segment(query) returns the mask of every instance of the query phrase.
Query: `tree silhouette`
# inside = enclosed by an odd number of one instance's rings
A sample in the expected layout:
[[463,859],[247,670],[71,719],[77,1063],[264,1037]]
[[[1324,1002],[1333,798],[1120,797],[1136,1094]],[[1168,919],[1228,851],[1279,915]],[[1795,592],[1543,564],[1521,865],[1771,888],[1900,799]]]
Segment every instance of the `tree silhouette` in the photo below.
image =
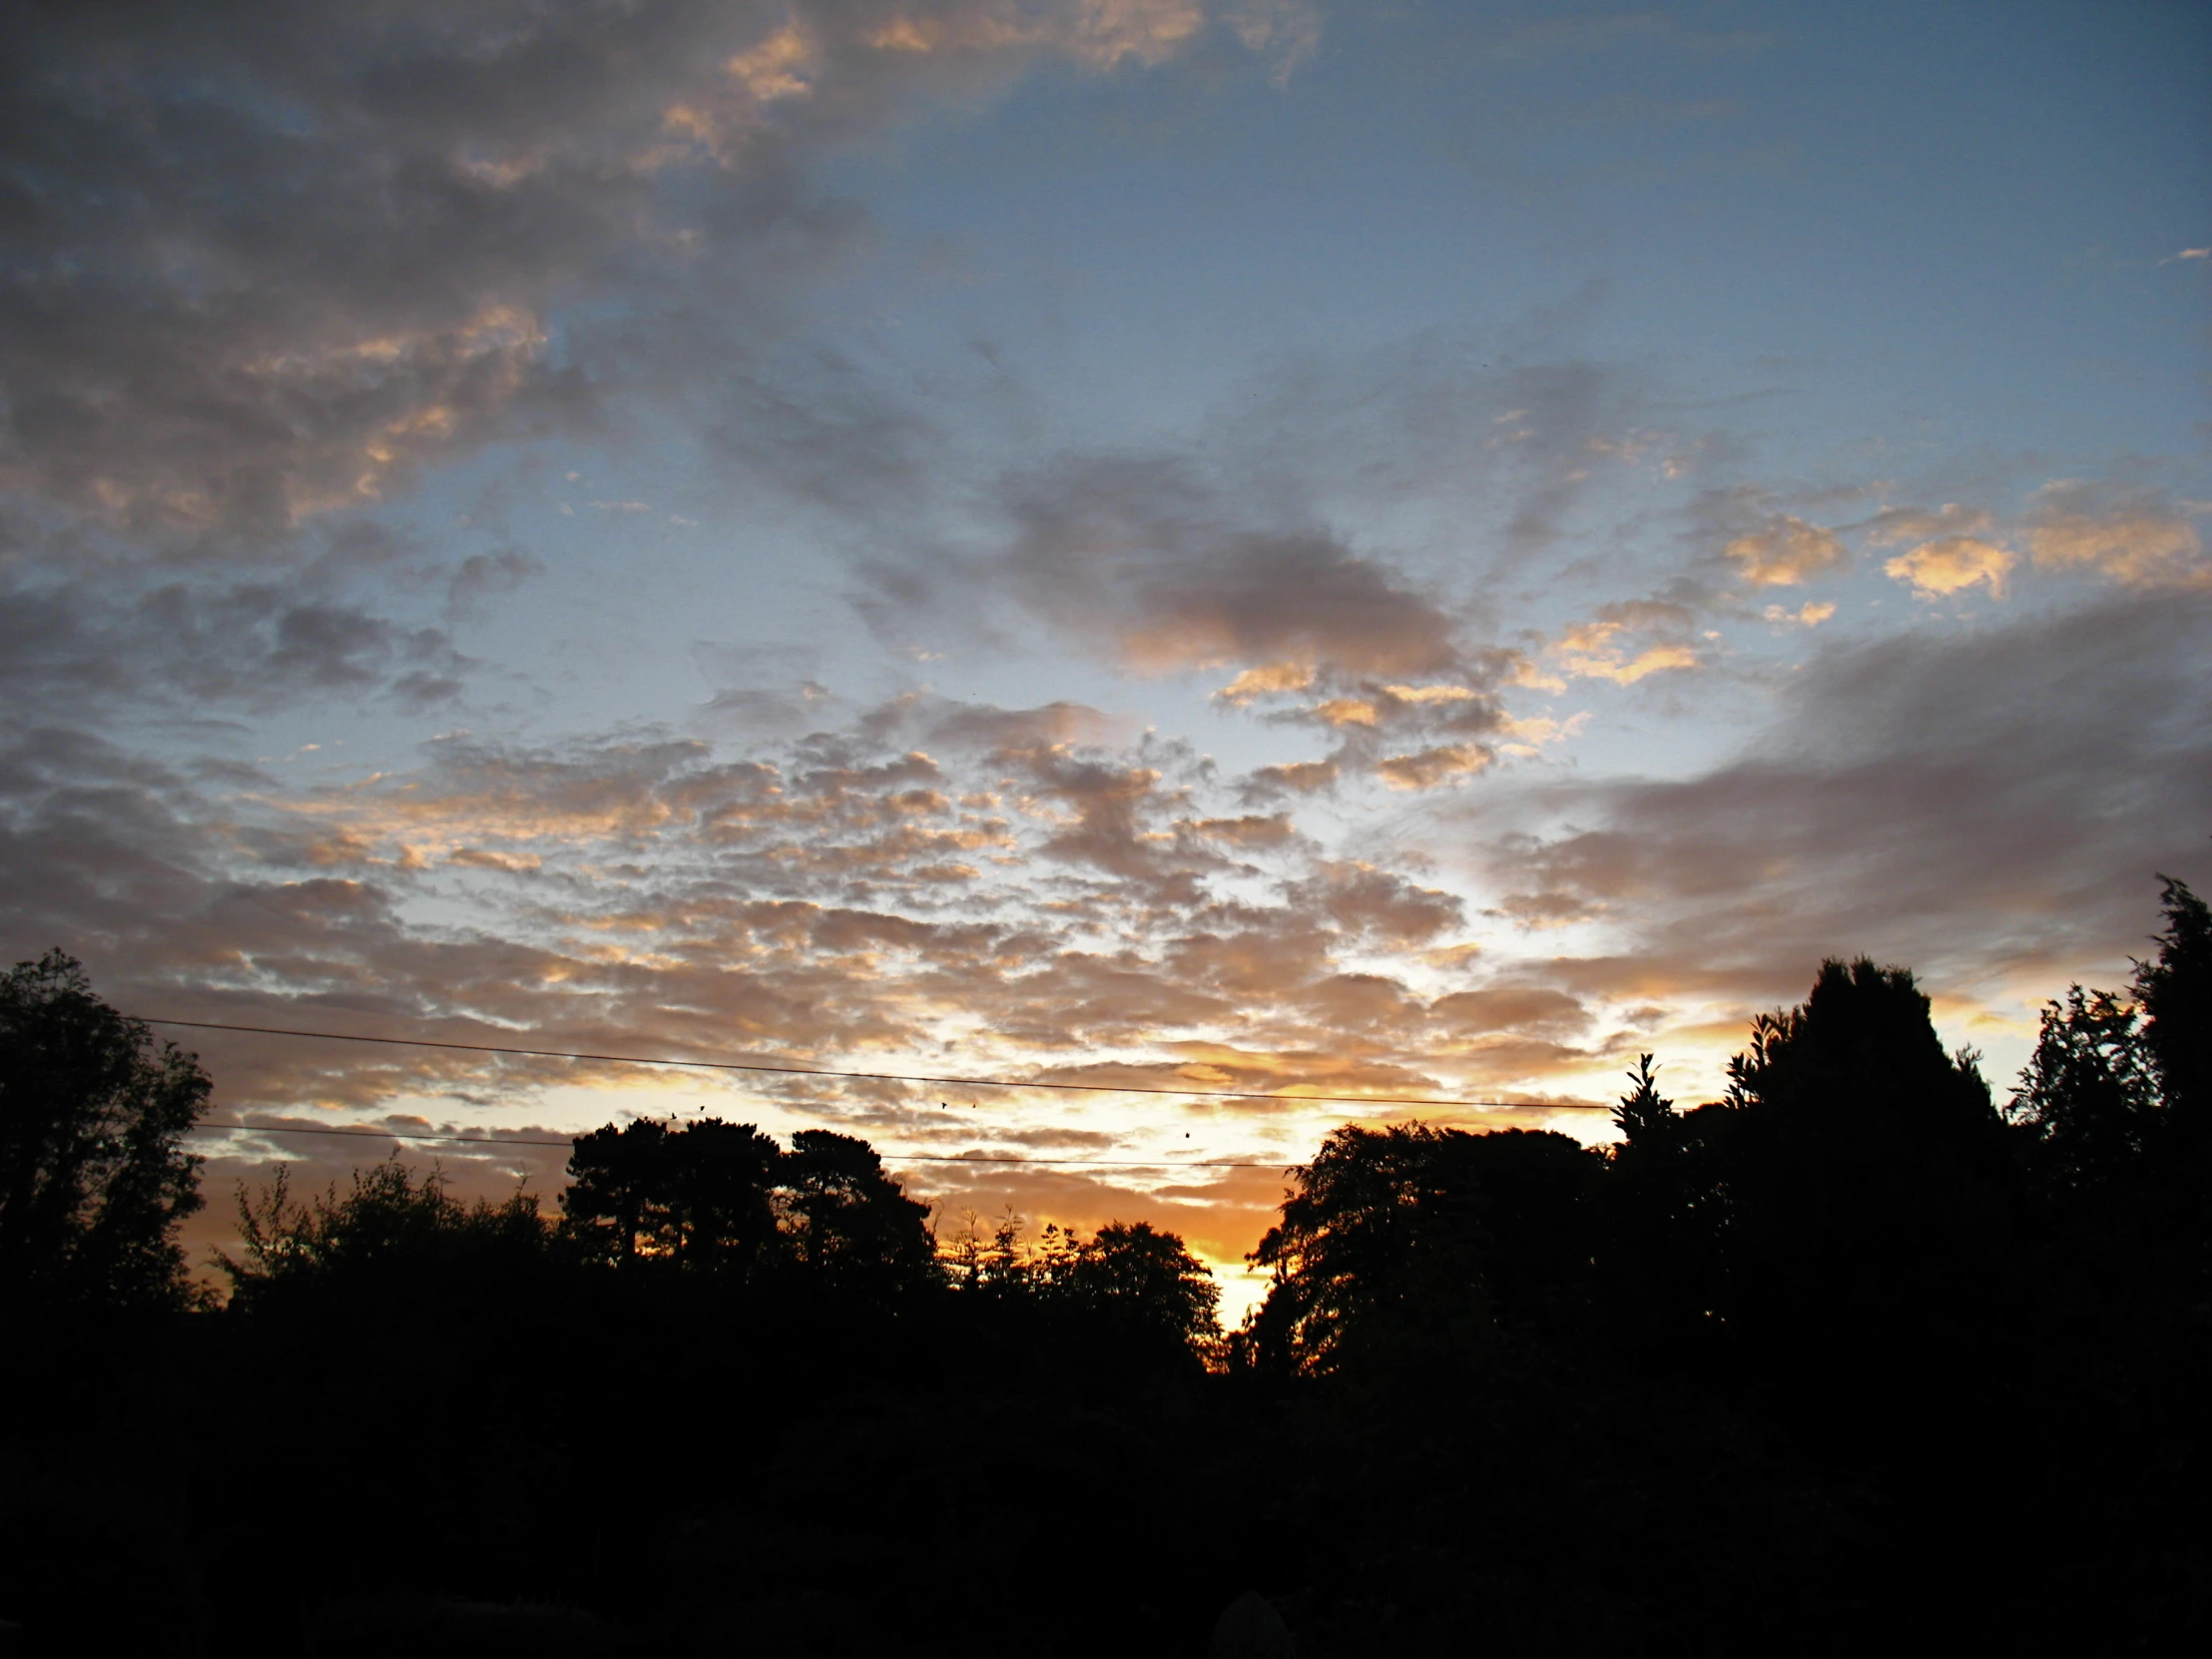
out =
[[773,1195],[781,1153],[774,1140],[754,1127],[707,1118],[682,1126],[643,1119],[595,1131],[574,1141],[569,1169],[573,1184],[561,1198],[565,1233],[586,1260],[628,1266],[648,1261],[688,1270],[745,1277],[756,1269],[778,1240]]
[[1088,1241],[1074,1242],[1056,1255],[1048,1246],[1045,1259],[1049,1285],[1069,1306],[1107,1328],[1134,1338],[1157,1337],[1201,1355],[1220,1334],[1216,1316],[1220,1293],[1207,1269],[1192,1256],[1180,1237],[1143,1223],[1108,1223]]
[[1860,959],[1848,964],[1832,959],[1823,963],[1807,1002],[1791,1010],[1755,1017],[1749,1049],[1730,1061],[1730,1105],[1786,1112],[1790,1121],[1834,1127],[1878,1138],[1901,1133],[1922,1144],[1940,1143],[1969,1156],[1994,1157],[2003,1143],[2002,1126],[1971,1055],[1946,1055],[1931,1021],[1930,1004],[1910,970]]
[[2193,1151],[2212,1141],[2212,908],[2179,879],[2161,876],[2165,931],[2158,936],[2159,950],[2154,958],[2137,966],[2133,990],[2145,1017],[2141,1036],[2158,1078],[2162,1102],[2179,1140]]
[[234,1306],[242,1311],[350,1295],[375,1287],[414,1297],[430,1286],[483,1278],[542,1259],[551,1231],[532,1196],[520,1191],[496,1206],[480,1198],[470,1206],[450,1196],[443,1173],[433,1171],[419,1180],[396,1157],[352,1174],[342,1194],[336,1184],[304,1201],[293,1198],[283,1165],[257,1198],[242,1188],[238,1202],[243,1258],[218,1258],[234,1286]]
[[560,1197],[564,1233],[586,1260],[630,1269],[642,1261],[675,1260],[680,1232],[668,1126],[652,1119],[637,1119],[623,1126],[609,1125],[575,1139],[567,1169],[572,1184]]
[[1548,1131],[1507,1130],[1481,1135],[1414,1124],[1374,1131],[1348,1126],[1331,1134],[1313,1163],[1292,1172],[1293,1191],[1251,1260],[1273,1270],[1274,1282],[1241,1347],[1260,1365],[1309,1376],[1439,1363],[1470,1364],[1498,1333],[1556,1328],[1571,1319],[1587,1287],[1601,1158],[1567,1137]]
[[1731,1191],[1719,1149],[1722,1107],[1708,1105],[1684,1114],[1659,1092],[1651,1055],[1642,1055],[1628,1076],[1632,1086],[1612,1111],[1623,1138],[1610,1149],[1601,1255],[1608,1298],[1609,1334],[1616,1349],[1632,1352],[1640,1362],[1693,1360],[1725,1332],[1716,1308],[1724,1302]]
[[1626,1145],[1634,1147],[1657,1147],[1673,1138],[1679,1127],[1679,1118],[1672,1101],[1659,1095],[1652,1055],[1644,1054],[1639,1056],[1637,1069],[1629,1074],[1634,1088],[1613,1107],[1612,1118]]
[[2047,1203],[2105,1194],[2099,1205],[2120,1204],[2170,1163],[2187,1170],[2208,1147],[2205,1120],[2212,1112],[2212,911],[2182,882],[2161,876],[2165,927],[2155,957],[2137,963],[2129,1000],[2112,991],[2071,986],[2063,1002],[2045,1004],[2035,1052],[2021,1074],[2006,1116],[2025,1139],[2027,1160]]
[[194,1057],[165,1042],[157,1047],[143,1023],[124,1017],[95,996],[81,964],[57,949],[0,975],[0,1302],[178,1309],[194,1301],[175,1229],[200,1206],[197,1159],[181,1143],[206,1104],[212,1085]]
[[2102,1185],[2129,1173],[2156,1135],[2160,1113],[2160,1081],[2142,1038],[2137,1010],[2106,990],[2085,990],[2076,983],[2063,1001],[2044,1005],[2037,1043],[2006,1114],[2025,1134],[2037,1183],[2047,1194],[2072,1194]]
[[1726,1195],[1712,1208],[1715,1314],[1758,1350],[1757,1365],[1816,1409],[1828,1411],[1911,1355],[1932,1371],[1954,1365],[2003,1321],[2017,1270],[2011,1245],[2017,1168],[2006,1128],[1969,1052],[1946,1056],[1912,972],[1863,960],[1825,962],[1804,1005],[1755,1019],[1750,1047],[1731,1062],[1729,1098],[1721,1111],[1695,1114],[1708,1176]]
[[934,1240],[927,1227],[928,1206],[905,1197],[899,1185],[883,1171],[879,1157],[865,1141],[823,1130],[797,1131],[779,1171],[778,1213],[784,1240],[794,1265],[806,1276],[828,1284],[879,1294],[909,1290],[940,1282]]

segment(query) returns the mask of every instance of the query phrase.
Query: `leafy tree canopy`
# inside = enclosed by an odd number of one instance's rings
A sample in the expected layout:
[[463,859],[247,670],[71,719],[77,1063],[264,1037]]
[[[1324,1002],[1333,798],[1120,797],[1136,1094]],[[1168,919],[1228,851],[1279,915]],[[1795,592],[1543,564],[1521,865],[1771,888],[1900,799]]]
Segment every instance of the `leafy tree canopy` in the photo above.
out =
[[1276,1275],[1268,1298],[1246,1340],[1247,1352],[1265,1366],[1318,1375],[1344,1371],[1409,1350],[1479,1348],[1497,1331],[1551,1323],[1577,1299],[1589,1260],[1588,1231],[1603,1159],[1562,1134],[1512,1129],[1484,1135],[1414,1124],[1368,1131],[1351,1125],[1333,1132],[1312,1164],[1297,1170],[1281,1218],[1250,1258]]
[[412,1295],[425,1281],[483,1280],[501,1268],[528,1264],[541,1257],[551,1230],[532,1195],[519,1191],[496,1206],[481,1198],[467,1205],[452,1196],[440,1171],[418,1178],[397,1157],[354,1173],[342,1193],[336,1185],[303,1201],[293,1198],[283,1166],[257,1198],[241,1190],[238,1209],[244,1258],[222,1260],[239,1307],[251,1308],[279,1300],[381,1287]]
[[569,1170],[573,1183],[561,1200],[566,1230],[588,1260],[617,1264],[657,1261],[704,1271],[750,1273],[777,1237],[773,1195],[783,1154],[775,1141],[755,1128],[710,1118],[678,1127],[647,1119],[603,1128],[575,1140]]
[[195,1300],[175,1233],[181,1221],[200,1207],[199,1159],[184,1152],[183,1141],[205,1106],[212,1087],[195,1056],[153,1039],[143,1022],[126,1018],[95,996],[81,964],[57,949],[0,975],[0,1302],[146,1309],[183,1307]]
[[2212,911],[2183,882],[2162,876],[2165,929],[2156,936],[2157,954],[2136,964],[2130,995],[2073,985],[2064,998],[2044,1005],[2036,1050],[2021,1076],[2006,1115],[2028,1141],[2028,1160],[2046,1198],[2111,1190],[2127,1185],[2164,1155],[2202,1153],[2212,1118]]
[[1019,1220],[1009,1213],[993,1230],[987,1244],[970,1215],[968,1228],[952,1240],[947,1262],[963,1295],[1005,1305],[1035,1307],[1118,1341],[1162,1342],[1191,1356],[1209,1358],[1220,1339],[1217,1284],[1179,1236],[1144,1223],[1108,1223],[1087,1239],[1074,1229],[1047,1224],[1039,1248],[1031,1251],[1021,1243]]
[[1874,1141],[1898,1131],[1962,1147],[1994,1145],[2000,1125],[1971,1054],[1946,1055],[1932,1021],[1929,1001],[1909,969],[1881,966],[1864,957],[1852,962],[1825,960],[1804,1005],[1755,1018],[1749,1048],[1729,1064],[1731,1105],[1786,1108],[1801,1119],[1816,1117]]
[[2212,1138],[2212,908],[2183,882],[2162,875],[2165,930],[2157,937],[2158,955],[2138,965],[2134,980],[2134,993],[2144,1015],[2142,1041],[2158,1077],[2163,1104],[2173,1116],[2177,1131],[2196,1147]]
[[874,1293],[913,1288],[939,1276],[926,1205],[907,1198],[866,1141],[818,1129],[798,1132],[788,1152],[755,1127],[710,1118],[677,1126],[646,1119],[600,1129],[575,1140],[569,1169],[573,1184],[562,1197],[562,1231],[587,1261],[632,1269],[662,1268],[722,1276],[740,1282],[802,1276]]

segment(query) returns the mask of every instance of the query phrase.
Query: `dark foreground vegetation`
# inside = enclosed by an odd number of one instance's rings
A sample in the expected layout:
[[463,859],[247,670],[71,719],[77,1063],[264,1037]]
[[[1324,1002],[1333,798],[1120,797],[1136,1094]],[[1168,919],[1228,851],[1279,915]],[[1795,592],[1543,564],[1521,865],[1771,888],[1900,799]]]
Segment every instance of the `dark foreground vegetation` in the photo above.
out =
[[1249,1587],[1271,1598],[1306,1654],[1801,1652],[1959,1644],[1977,1651],[2212,1651],[2212,912],[2170,881],[2157,948],[2124,994],[2077,989],[2048,1009],[2034,1061],[2002,1110],[1968,1056],[1943,1053],[1910,973],[1828,962],[1802,1007],[1757,1021],[1724,1101],[1678,1111],[1642,1064],[1605,1154],[1549,1133],[1340,1129],[1304,1169],[1256,1256],[1276,1277],[1260,1315],[1224,1340],[1210,1282],[1176,1239],[1141,1226],[937,1239],[862,1141],[810,1131],[785,1148],[747,1126],[630,1124],[579,1139],[557,1219],[529,1199],[470,1207],[394,1163],[323,1195],[250,1194],[227,1308],[196,1307],[171,1232],[198,1193],[179,1140],[208,1094],[197,1067],[100,1004],[66,957],[23,966],[0,982],[0,1610],[22,1651],[318,1654],[1203,1654],[1222,1606]]

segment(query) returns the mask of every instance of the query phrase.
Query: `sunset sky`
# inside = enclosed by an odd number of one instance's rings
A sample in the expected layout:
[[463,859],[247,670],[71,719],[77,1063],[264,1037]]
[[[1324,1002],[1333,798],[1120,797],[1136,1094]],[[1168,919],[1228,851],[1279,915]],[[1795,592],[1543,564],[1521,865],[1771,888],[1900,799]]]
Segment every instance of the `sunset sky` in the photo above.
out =
[[[941,1217],[1153,1220],[1234,1265],[1329,1127],[1411,1117],[1604,1137],[1623,1070],[1652,1051],[1671,1094],[1710,1099],[1752,1013],[1802,998],[1823,955],[1869,954],[1919,971],[1946,1042],[1976,1046],[2001,1097],[2027,1052],[2038,1003],[2075,979],[2117,985],[2156,922],[2156,870],[2212,885],[2212,12],[2184,3],[1498,5],[1278,0],[242,1],[190,7],[85,3],[21,21],[0,78],[0,942],[10,963],[59,944],[131,1013],[399,1037],[833,1068],[1461,1103],[1434,1107],[875,1085],[193,1032],[226,1121],[545,1139],[638,1113],[864,1134]],[[200,1254],[226,1236],[233,1192],[287,1158],[315,1185],[392,1142],[211,1133]],[[560,1148],[413,1144],[468,1191],[559,1187]]]

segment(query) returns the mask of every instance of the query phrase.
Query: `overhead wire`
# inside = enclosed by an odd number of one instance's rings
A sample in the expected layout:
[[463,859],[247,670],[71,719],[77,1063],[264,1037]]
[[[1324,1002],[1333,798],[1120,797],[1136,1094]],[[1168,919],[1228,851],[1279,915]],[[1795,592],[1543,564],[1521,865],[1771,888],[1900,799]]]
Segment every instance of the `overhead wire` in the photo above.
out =
[[[572,1147],[576,1138],[464,1136],[308,1126],[212,1123],[195,1123],[192,1132],[219,1131],[263,1135],[318,1136],[416,1143],[454,1144],[492,1147]],[[879,1154],[886,1163],[900,1164],[918,1162],[992,1165],[1132,1169],[1273,1169],[1288,1167],[1271,1162],[1234,1160],[1168,1160],[1152,1161],[1050,1158],[960,1154],[927,1154],[884,1151]]]
[[[155,1026],[598,1063],[946,1086],[1127,1094],[1184,1098],[1474,1109],[1595,1110],[1589,1104],[1455,1100],[1421,1097],[1269,1093],[1045,1080],[888,1073],[751,1062],[655,1057],[265,1026],[146,1016],[140,1023]],[[567,1147],[574,1138],[437,1134],[294,1125],[201,1123],[195,1130],[277,1136],[312,1136],[491,1147]],[[1197,1169],[1275,1169],[1278,1164],[1248,1160],[1129,1160],[884,1152],[886,1162],[1150,1170]]]
[[654,1057],[274,1027],[174,1018],[141,1017],[142,1024],[169,1027],[603,1063],[945,1086],[1147,1095],[1183,1098],[1355,1105],[1393,1105],[1482,1110],[1596,1111],[1609,1108],[1586,1102],[1518,1102],[1374,1095],[1308,1094],[1181,1088],[1146,1085],[873,1072],[765,1063]]

